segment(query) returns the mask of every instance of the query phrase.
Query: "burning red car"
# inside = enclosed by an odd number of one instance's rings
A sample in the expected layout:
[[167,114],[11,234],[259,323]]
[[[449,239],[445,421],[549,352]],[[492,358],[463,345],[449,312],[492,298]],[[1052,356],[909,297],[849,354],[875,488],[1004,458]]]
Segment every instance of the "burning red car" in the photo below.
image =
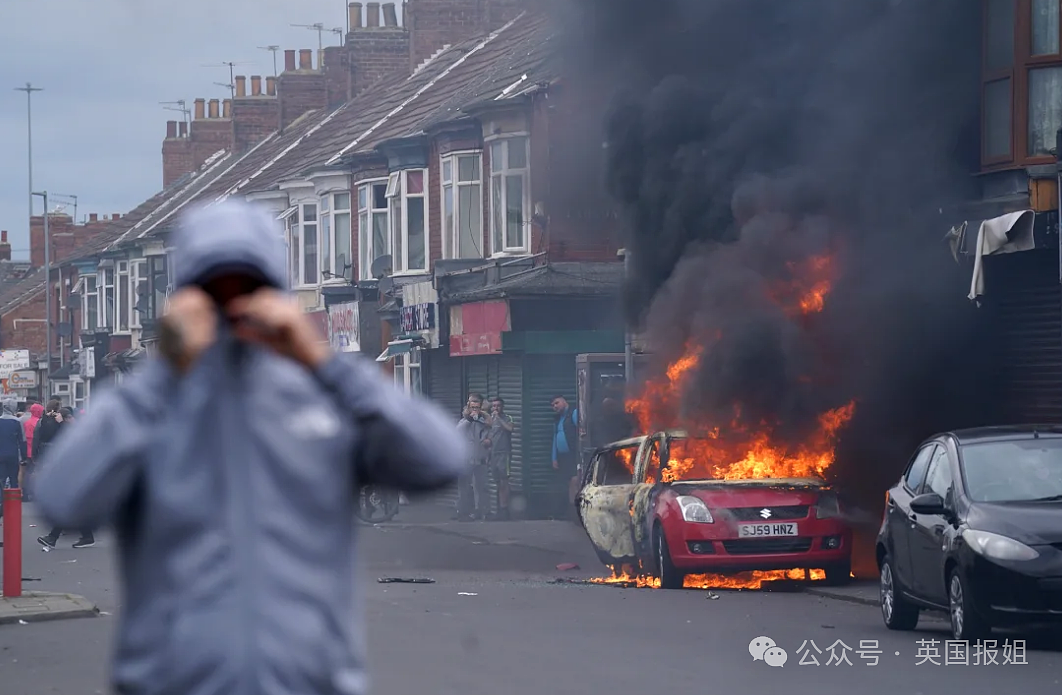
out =
[[[654,577],[653,583],[668,589],[689,586],[756,586],[765,579],[803,577],[805,569],[833,584],[846,582],[851,576],[852,531],[842,517],[839,500],[822,477],[809,470],[798,477],[757,476],[754,469],[732,464],[715,472],[702,461],[718,450],[719,444],[710,438],[693,438],[683,431],[670,431],[624,440],[599,449],[590,463],[577,502],[580,519],[601,560],[619,575],[623,566],[633,566]],[[696,577],[703,574],[730,574],[755,571],[751,580]]]

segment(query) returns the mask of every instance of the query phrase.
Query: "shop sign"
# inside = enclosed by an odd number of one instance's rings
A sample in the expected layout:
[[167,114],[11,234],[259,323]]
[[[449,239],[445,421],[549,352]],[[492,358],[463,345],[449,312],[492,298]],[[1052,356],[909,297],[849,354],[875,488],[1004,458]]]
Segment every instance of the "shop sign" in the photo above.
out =
[[427,303],[402,307],[400,316],[402,333],[408,333],[430,331],[434,329],[436,325],[435,318],[435,304]]
[[333,305],[328,308],[329,331],[330,343],[333,349],[344,352],[360,352],[360,317],[359,304],[355,302],[347,302]]
[[0,379],[9,379],[14,372],[22,370],[27,370],[31,368],[29,350],[0,350]]
[[89,379],[95,378],[95,368],[96,364],[95,353],[95,347],[83,348],[79,353],[78,358],[78,363],[79,373],[81,377]]
[[450,335],[450,356],[467,356],[500,354],[502,350],[502,342],[501,333],[493,333]]
[[502,350],[502,333],[512,330],[507,300],[493,300],[491,301],[465,304],[451,307],[450,318],[451,323],[450,356],[463,356],[501,354]]
[[8,386],[13,389],[29,389],[38,387],[38,375],[36,371],[30,370],[20,370],[12,373],[8,380]]

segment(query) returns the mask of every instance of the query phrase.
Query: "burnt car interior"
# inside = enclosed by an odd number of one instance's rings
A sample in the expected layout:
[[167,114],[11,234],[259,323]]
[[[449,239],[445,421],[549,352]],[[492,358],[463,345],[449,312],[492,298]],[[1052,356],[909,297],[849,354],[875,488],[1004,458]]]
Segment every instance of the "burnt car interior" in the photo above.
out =
[[596,485],[631,485],[633,480],[633,475],[628,465],[627,460],[633,461],[637,454],[638,445],[603,451],[598,459],[595,481]]

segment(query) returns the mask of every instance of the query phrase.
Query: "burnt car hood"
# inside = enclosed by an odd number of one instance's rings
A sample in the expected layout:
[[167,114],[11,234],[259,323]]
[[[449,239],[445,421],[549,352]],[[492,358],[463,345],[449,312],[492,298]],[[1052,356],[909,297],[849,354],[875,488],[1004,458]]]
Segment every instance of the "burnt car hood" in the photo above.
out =
[[1012,538],[1028,545],[1062,544],[1062,502],[1023,502],[1021,503],[977,503],[971,506],[967,518],[967,523],[971,528],[999,534]]
[[674,495],[692,495],[700,498],[710,507],[739,507],[767,505],[811,505],[817,501],[819,491],[827,486],[824,480],[812,478],[778,478],[772,479],[683,481],[667,484]]

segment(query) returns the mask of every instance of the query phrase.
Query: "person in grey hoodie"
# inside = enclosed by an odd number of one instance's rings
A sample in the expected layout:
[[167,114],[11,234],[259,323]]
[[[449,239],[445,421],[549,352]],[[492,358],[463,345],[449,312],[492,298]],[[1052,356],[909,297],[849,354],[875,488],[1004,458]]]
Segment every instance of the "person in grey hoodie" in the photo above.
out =
[[115,525],[124,598],[112,675],[117,693],[143,695],[361,695],[366,689],[359,595],[355,581],[354,512],[358,485],[379,484],[413,492],[440,489],[465,473],[469,455],[448,417],[429,402],[404,396],[358,355],[334,355],[307,317],[285,292],[288,260],[274,219],[245,203],[224,203],[187,214],[172,240],[175,289],[160,325],[160,355],[95,401],[93,409],[49,448],[37,487],[39,509],[54,525],[71,528]]

